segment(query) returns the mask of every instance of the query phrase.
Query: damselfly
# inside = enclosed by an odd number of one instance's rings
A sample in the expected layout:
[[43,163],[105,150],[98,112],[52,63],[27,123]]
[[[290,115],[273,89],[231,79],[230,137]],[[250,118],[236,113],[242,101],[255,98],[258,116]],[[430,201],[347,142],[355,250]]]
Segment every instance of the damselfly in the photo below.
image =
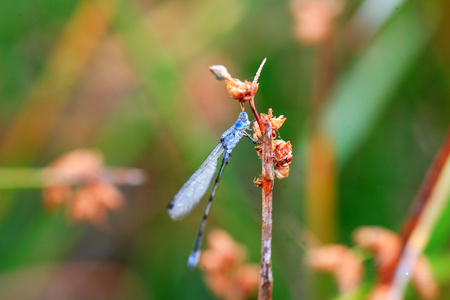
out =
[[216,190],[225,166],[229,160],[233,149],[244,135],[248,137],[252,142],[257,143],[246,131],[251,123],[248,119],[248,114],[242,111],[234,125],[222,134],[220,141],[217,146],[213,149],[201,165],[186,182],[177,193],[168,205],[167,209],[168,213],[172,219],[180,219],[186,215],[198,204],[210,185],[216,171],[219,157],[223,153],[222,163],[211,191],[199,228],[194,246],[188,260],[188,266],[192,269],[197,265],[200,255],[200,250],[205,226],[213,199]]

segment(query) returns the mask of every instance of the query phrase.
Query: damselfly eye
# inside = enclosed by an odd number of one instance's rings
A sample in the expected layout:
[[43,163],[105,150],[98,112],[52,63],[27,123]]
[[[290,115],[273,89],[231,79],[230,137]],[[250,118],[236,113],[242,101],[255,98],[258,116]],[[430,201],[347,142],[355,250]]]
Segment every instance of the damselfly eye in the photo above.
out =
[[240,121],[242,120],[237,120],[235,124],[235,128],[239,130],[243,129],[244,127],[244,122]]

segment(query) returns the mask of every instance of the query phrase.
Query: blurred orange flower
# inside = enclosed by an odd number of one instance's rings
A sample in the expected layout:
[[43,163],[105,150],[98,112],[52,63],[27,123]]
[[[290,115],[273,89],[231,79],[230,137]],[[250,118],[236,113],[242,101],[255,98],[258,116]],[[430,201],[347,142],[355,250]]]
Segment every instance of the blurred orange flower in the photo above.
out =
[[385,228],[373,226],[364,226],[356,229],[353,233],[353,238],[356,244],[369,251],[375,255],[375,262],[379,268],[383,268],[392,265],[397,258],[401,250],[402,244],[402,240],[399,235]]
[[350,249],[342,245],[332,244],[311,249],[308,253],[307,262],[310,267],[318,271],[330,273],[335,277],[340,294],[345,294],[353,291],[360,285],[363,274],[363,270],[362,259]]
[[204,251],[200,259],[200,265],[204,272],[204,278],[207,285],[216,296],[224,299],[235,300],[250,298],[256,291],[259,281],[259,265],[245,264],[246,258],[246,252],[244,247],[237,243],[223,230],[215,230],[209,234],[208,239],[209,250]]
[[[393,267],[401,252],[403,243],[402,238],[397,234],[385,228],[373,226],[359,227],[353,234],[355,242],[363,248],[373,253],[378,270],[378,272],[389,272],[389,269]],[[420,295],[425,299],[433,299],[437,298],[439,291],[436,280],[433,275],[431,267],[425,255],[422,255],[414,266],[414,271],[412,275],[412,284]],[[386,294],[389,289],[389,284],[379,283],[374,289],[368,299],[386,299]]]
[[295,34],[297,39],[302,43],[310,45],[317,45],[327,40],[332,35],[335,18],[339,15],[343,8],[343,2],[336,0],[294,0],[291,4],[291,11],[294,17],[295,25]]
[[[307,262],[311,268],[324,272],[331,273],[336,279],[338,287],[341,293],[346,293],[350,292],[359,286],[361,282],[363,274],[363,266],[361,257],[346,246],[335,244],[313,248],[309,252],[307,258]],[[371,226],[357,228],[354,232],[353,237],[357,245],[373,254],[378,274],[382,276],[389,273],[394,266],[401,252],[403,243],[401,237],[397,234],[391,231],[381,227]],[[412,282],[418,293],[424,299],[436,299],[439,293],[437,283],[433,275],[428,259],[423,254],[415,264],[412,276]],[[383,300],[387,299],[390,288],[390,281],[379,280],[370,293],[367,299],[374,300]]]
[[71,220],[76,222],[87,221],[97,225],[102,224],[106,218],[106,210],[119,210],[123,205],[123,198],[121,194],[114,185],[105,178],[104,173],[103,158],[100,152],[95,150],[79,149],[68,153],[62,156],[50,165],[47,169],[45,181],[46,185],[43,192],[43,197],[44,205],[49,209],[55,208],[63,203],[67,203],[68,207],[68,214]]

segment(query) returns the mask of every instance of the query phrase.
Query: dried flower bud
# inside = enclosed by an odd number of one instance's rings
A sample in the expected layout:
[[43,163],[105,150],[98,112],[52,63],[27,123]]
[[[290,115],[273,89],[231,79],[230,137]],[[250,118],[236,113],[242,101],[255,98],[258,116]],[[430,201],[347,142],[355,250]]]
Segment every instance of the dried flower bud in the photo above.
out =
[[[292,146],[290,141],[286,142],[281,139],[273,139],[272,143],[272,147],[274,167],[274,171],[276,178],[281,179],[289,176],[290,165],[293,159],[292,154]],[[286,118],[282,115],[278,117],[274,117],[272,109],[269,109],[268,114],[261,114],[261,118],[269,121],[272,125],[272,137],[275,138],[277,137],[277,132],[286,120]],[[256,140],[260,140],[264,134],[260,128],[257,122],[253,122],[253,138]],[[260,159],[261,159],[262,155],[262,145],[258,145],[254,147]],[[254,180],[253,183],[257,186],[261,186],[261,182],[260,178]]]
[[231,76],[228,72],[226,68],[222,65],[214,65],[209,68],[217,80],[232,80]]
[[[273,114],[273,110],[269,107],[268,114],[263,114],[262,112],[260,118],[268,120],[272,125],[272,137],[276,139],[277,133],[275,133],[279,130],[286,120],[286,119],[282,114],[278,117],[274,117]],[[259,128],[259,124],[255,121],[253,124],[253,138],[256,140],[260,140],[265,133]]]
[[242,82],[240,80],[236,79],[232,81],[226,81],[228,91],[232,96],[234,98],[242,103],[244,103],[250,101],[254,96],[258,89],[258,84],[254,84],[250,82],[246,81]]
[[273,149],[274,163],[274,170],[276,178],[281,179],[289,176],[290,164],[293,158],[292,155],[292,146],[289,140],[287,143],[283,140],[274,140],[273,143],[274,151]]
[[253,82],[246,81],[242,82],[242,81],[236,78],[232,78],[225,67],[221,65],[214,65],[209,68],[217,80],[225,80],[229,94],[235,99],[239,101],[241,105],[241,109],[244,110],[243,103],[247,102],[253,99],[258,89],[258,80],[261,71],[266,59],[264,59],[259,68],[255,76]]

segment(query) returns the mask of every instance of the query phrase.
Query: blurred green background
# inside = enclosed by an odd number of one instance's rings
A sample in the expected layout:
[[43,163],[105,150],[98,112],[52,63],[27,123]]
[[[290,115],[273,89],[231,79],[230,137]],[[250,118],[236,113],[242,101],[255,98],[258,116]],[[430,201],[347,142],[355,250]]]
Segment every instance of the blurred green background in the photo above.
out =
[[[259,112],[267,113],[268,107],[288,118],[279,134],[292,143],[294,157],[289,178],[275,182],[274,195],[273,267],[275,299],[312,299],[315,292],[309,284],[313,273],[304,266],[303,259],[308,243],[302,234],[310,222],[321,225],[322,219],[307,221],[307,171],[311,132],[319,132],[332,141],[336,172],[330,207],[323,207],[332,217],[332,223],[319,228],[331,241],[352,245],[351,232],[361,225],[379,225],[398,231],[425,174],[447,133],[450,113],[450,18],[448,1],[367,1],[351,0],[343,2],[343,9],[333,28],[332,45],[307,45],[296,37],[293,7],[290,1],[205,1],[90,0],[42,1],[9,0],[0,2],[0,167],[43,167],[64,153],[77,148],[98,148],[103,152],[107,166],[138,167],[149,173],[145,186],[121,188],[127,200],[126,209],[110,215],[108,223],[99,228],[88,225],[71,226],[63,209],[49,214],[42,206],[41,190],[4,189],[0,191],[0,299],[60,299],[58,292],[70,299],[215,299],[202,280],[201,270],[189,272],[186,264],[203,210],[203,203],[182,221],[173,222],[164,211],[168,202],[216,144],[220,136],[237,118],[240,106],[226,93],[225,83],[216,81],[207,68],[211,65],[224,64],[234,78],[251,80],[264,56],[268,60],[262,72],[256,103]],[[244,139],[235,149],[217,192],[207,229],[223,228],[247,248],[250,262],[259,263],[261,192],[251,181],[260,174],[261,166],[250,142]],[[441,221],[427,249],[441,289],[440,300],[450,297],[450,264],[448,227]],[[337,295],[334,285],[329,283],[319,298],[328,299]],[[365,283],[370,288],[374,269],[368,268]],[[320,78],[331,72],[329,81]],[[319,239],[321,234],[309,228]],[[416,299],[413,291],[408,299]]]

